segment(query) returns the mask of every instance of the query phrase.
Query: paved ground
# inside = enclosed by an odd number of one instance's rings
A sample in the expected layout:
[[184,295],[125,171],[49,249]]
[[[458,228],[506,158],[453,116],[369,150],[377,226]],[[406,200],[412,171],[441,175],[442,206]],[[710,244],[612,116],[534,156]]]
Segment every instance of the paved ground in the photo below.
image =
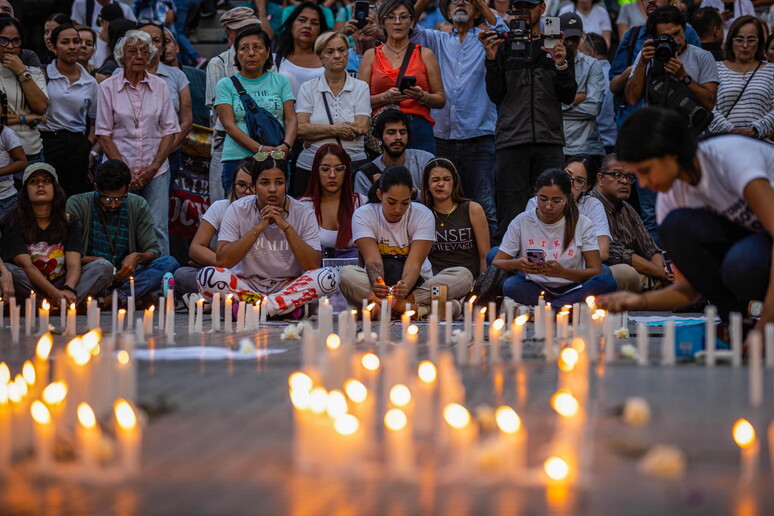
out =
[[[145,432],[141,480],[113,487],[96,487],[75,482],[36,479],[18,464],[7,479],[0,482],[0,514],[290,514],[297,515],[368,514],[543,514],[547,512],[574,514],[724,514],[761,515],[774,513],[774,493],[764,428],[774,416],[771,401],[774,381],[766,377],[768,402],[760,410],[749,409],[747,399],[747,370],[723,366],[711,369],[688,363],[673,368],[641,367],[625,361],[594,369],[590,384],[590,436],[583,451],[590,459],[590,471],[581,486],[563,491],[532,485],[477,485],[473,478],[448,486],[426,470],[420,482],[407,484],[374,479],[323,478],[294,473],[292,462],[292,413],[287,391],[287,378],[300,364],[300,341],[280,341],[277,326],[255,336],[268,347],[288,350],[259,361],[159,361],[138,363],[139,403],[154,410]],[[548,403],[557,381],[556,365],[535,359],[517,367],[508,365],[464,369],[468,407],[509,403],[518,410],[529,433],[528,465],[534,469],[545,459],[555,420]],[[674,482],[651,479],[636,471],[637,457],[652,443],[672,443],[687,453],[688,471],[683,480]],[[760,479],[750,489],[738,489],[739,453],[729,434],[733,422],[741,416],[751,420],[762,438]],[[637,430],[623,425],[615,413],[627,396],[643,396],[650,402],[654,416],[648,426]],[[7,328],[0,331],[0,359],[10,362],[15,372],[22,360],[32,355],[33,338],[25,339],[20,347],[11,346]],[[177,345],[235,346],[240,336],[178,336]],[[185,317],[177,316],[178,334],[186,331]],[[419,441],[424,454],[432,449],[432,443]],[[651,343],[654,356],[659,348],[657,338]],[[393,336],[398,334],[400,326],[392,326]],[[66,341],[58,336],[57,347]]]

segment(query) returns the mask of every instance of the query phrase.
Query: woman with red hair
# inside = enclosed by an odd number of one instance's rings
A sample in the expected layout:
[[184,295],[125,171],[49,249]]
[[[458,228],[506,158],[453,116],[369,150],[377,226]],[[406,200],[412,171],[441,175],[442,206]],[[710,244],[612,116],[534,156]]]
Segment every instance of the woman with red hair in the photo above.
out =
[[357,250],[352,241],[351,219],[355,209],[367,203],[367,197],[354,193],[350,157],[342,147],[336,144],[323,144],[316,153],[312,165],[312,171],[308,188],[301,202],[307,203],[312,207],[320,227],[320,238],[324,258],[353,258],[357,256]]

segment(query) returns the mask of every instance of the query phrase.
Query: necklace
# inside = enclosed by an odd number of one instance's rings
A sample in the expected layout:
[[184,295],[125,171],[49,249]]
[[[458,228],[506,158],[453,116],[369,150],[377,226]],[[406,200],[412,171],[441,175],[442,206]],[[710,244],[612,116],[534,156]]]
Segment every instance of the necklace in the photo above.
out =
[[35,218],[40,219],[48,219],[50,218],[50,214],[48,215],[35,215]]
[[442,221],[439,215],[439,212],[434,209],[433,211],[440,224],[441,227],[444,227],[446,222],[448,222],[448,220],[455,210],[458,205],[455,203],[452,209],[447,213],[445,218]]
[[409,44],[408,42],[405,47],[399,51],[392,48],[389,44],[385,43],[384,42],[384,46],[390,50],[395,54],[395,57],[397,57],[404,52],[408,48]]
[[143,92],[141,100],[139,110],[139,114],[137,111],[130,95],[129,94],[128,88],[125,87],[124,91],[131,106],[134,125],[135,129],[139,128],[139,116],[141,115],[142,107],[144,103],[144,99],[147,89],[143,89]]

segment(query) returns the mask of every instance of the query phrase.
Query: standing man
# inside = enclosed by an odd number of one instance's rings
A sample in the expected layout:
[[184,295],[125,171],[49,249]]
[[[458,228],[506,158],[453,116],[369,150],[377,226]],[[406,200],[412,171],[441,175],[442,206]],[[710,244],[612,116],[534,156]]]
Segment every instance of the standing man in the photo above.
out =
[[228,43],[228,49],[210,60],[206,69],[205,105],[211,110],[212,127],[214,128],[209,175],[210,198],[212,202],[226,198],[227,192],[223,191],[221,180],[223,143],[226,135],[225,130],[214,109],[214,104],[217,84],[222,78],[229,77],[238,72],[235,66],[235,53],[233,46],[237,33],[246,27],[260,23],[253,10],[247,7],[236,7],[223,14],[220,19],[220,23],[224,27]]
[[693,15],[691,19],[691,24],[698,34],[701,42],[701,48],[710,52],[716,61],[720,61],[724,60],[722,45],[724,40],[723,19],[718,11],[712,7],[700,7]]
[[514,11],[510,24],[523,24],[530,34],[528,41],[503,38],[496,34],[479,33],[479,38],[485,46],[486,88],[488,96],[499,108],[494,141],[497,165],[495,177],[498,227],[494,240],[499,243],[513,217],[524,211],[538,175],[548,168],[562,168],[564,161],[563,148],[565,143],[562,121],[562,103],[571,104],[575,99],[577,85],[573,75],[573,62],[562,39],[550,49],[544,46],[540,25],[540,18],[547,8],[543,0],[516,0],[510,5]]
[[604,96],[600,113],[597,118],[597,123],[605,150],[606,155],[614,152],[614,148],[617,136],[617,127],[615,119],[614,98],[613,94],[610,90],[609,71],[611,66],[607,57],[608,53],[608,46],[604,39],[601,35],[593,33],[586,33],[585,37],[581,45],[581,52],[588,56],[597,59],[601,66],[605,81],[604,88]]
[[112,3],[118,4],[123,12],[124,18],[134,21],[137,19],[131,7],[125,3],[119,2],[115,2],[112,0],[74,0],[71,12],[71,18],[74,23],[89,26],[97,33],[101,31],[100,15],[103,7]]
[[[441,0],[439,10],[447,20],[454,25],[451,33],[428,29],[417,23],[410,41],[431,49],[438,59],[447,100],[444,108],[432,110],[431,115],[436,121],[434,128],[437,156],[446,158],[453,162],[460,174],[464,193],[483,207],[492,236],[496,231],[497,227],[494,186],[495,162],[494,134],[497,117],[495,106],[481,86],[485,79],[486,70],[484,62],[486,56],[484,48],[477,39],[480,32],[498,30],[504,33],[508,28],[500,18],[495,16],[484,0]],[[418,0],[414,7],[418,18],[431,0]],[[488,26],[487,30],[480,28],[485,20]]]

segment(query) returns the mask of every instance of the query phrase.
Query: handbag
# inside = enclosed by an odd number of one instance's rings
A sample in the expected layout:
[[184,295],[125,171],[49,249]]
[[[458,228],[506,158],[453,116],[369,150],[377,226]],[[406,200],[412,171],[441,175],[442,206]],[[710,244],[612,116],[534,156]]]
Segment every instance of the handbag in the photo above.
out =
[[[325,94],[324,90],[321,94],[328,119],[331,126],[334,124],[327,100],[326,92]],[[337,135],[335,139],[338,145],[343,148],[341,140]],[[322,76],[320,80],[325,79]]]
[[504,270],[494,265],[490,265],[480,277],[476,280],[471,294],[476,295],[475,306],[487,306],[489,302],[495,302],[497,298],[502,296],[502,285],[507,278],[514,274]]
[[267,110],[257,105],[255,101],[245,90],[238,78],[235,75],[230,78],[239,96],[245,111],[245,119],[249,136],[259,144],[275,147],[282,143],[284,136],[284,129],[280,122]]

